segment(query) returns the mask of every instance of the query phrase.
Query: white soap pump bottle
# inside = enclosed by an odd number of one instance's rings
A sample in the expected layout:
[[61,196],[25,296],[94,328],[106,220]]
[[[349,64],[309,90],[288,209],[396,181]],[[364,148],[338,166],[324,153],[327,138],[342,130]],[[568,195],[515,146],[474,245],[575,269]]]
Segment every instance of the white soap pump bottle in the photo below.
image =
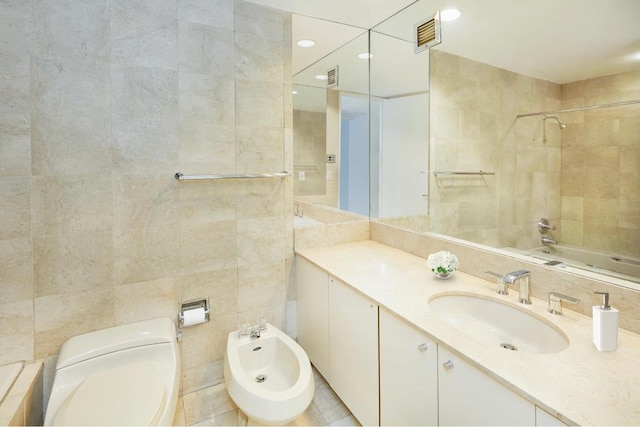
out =
[[613,308],[609,304],[609,293],[605,292],[593,292],[602,296],[602,301],[601,305],[592,306],[593,326],[593,341],[596,348],[600,351],[616,351],[617,345],[619,311]]

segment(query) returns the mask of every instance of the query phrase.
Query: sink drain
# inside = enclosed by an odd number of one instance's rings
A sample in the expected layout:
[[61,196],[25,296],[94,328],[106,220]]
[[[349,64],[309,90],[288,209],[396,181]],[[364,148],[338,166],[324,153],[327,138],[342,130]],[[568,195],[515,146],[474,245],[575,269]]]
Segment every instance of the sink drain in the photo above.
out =
[[267,376],[263,374],[260,374],[256,376],[255,381],[259,383],[262,383],[266,381],[267,377]]
[[511,344],[505,343],[503,343],[499,346],[505,349],[513,351],[517,351],[518,350],[517,347]]

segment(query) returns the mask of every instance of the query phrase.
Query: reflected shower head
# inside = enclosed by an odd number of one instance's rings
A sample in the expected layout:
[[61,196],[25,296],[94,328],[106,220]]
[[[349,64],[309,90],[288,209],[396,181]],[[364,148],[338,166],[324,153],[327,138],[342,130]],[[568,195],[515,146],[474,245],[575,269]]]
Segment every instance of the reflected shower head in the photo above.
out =
[[543,121],[549,119],[553,119],[557,121],[560,127],[560,129],[566,129],[567,127],[568,126],[557,117],[555,116],[543,116]]

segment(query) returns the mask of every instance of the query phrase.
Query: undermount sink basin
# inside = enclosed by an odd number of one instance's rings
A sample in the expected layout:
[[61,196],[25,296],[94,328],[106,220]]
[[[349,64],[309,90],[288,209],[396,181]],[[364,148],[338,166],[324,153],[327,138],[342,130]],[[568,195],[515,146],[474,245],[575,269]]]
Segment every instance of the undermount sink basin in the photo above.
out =
[[461,294],[440,294],[430,298],[429,307],[435,311],[453,327],[480,340],[497,345],[510,350],[515,350],[533,353],[546,354],[556,353],[566,349],[569,344],[569,340],[561,330],[534,315],[502,302],[477,295]]

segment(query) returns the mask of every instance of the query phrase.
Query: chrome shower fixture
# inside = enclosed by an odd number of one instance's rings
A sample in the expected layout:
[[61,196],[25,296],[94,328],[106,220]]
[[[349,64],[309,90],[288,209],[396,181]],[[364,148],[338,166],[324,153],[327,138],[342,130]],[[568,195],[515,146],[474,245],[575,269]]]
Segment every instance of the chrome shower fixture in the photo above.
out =
[[543,122],[544,124],[544,120],[551,119],[556,120],[558,123],[560,127],[560,129],[566,129],[567,127],[568,126],[557,117],[555,116],[543,116]]
[[544,116],[542,117],[543,123],[543,143],[546,143],[546,132],[545,121],[548,119],[552,119],[558,122],[560,129],[562,130],[567,128],[567,125],[558,118],[559,117],[553,116]]

